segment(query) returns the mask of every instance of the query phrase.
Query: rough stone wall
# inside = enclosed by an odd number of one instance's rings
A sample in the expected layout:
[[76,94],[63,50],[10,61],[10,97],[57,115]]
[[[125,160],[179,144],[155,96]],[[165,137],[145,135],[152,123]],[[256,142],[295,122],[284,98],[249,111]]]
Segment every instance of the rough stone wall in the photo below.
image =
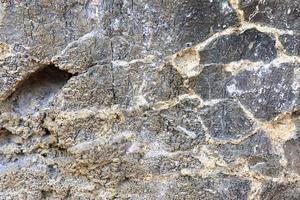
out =
[[248,199],[275,200],[300,200],[300,192],[300,1],[296,0],[0,0],[0,199],[36,200],[41,199],[82,199],[183,200],[244,200]]

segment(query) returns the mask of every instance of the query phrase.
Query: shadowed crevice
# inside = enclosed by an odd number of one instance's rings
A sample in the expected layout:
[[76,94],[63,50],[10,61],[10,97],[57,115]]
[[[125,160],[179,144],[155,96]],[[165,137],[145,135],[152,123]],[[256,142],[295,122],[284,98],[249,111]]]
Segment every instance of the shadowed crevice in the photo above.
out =
[[10,96],[8,100],[10,103],[14,112],[16,112],[22,115],[29,115],[42,109],[46,108],[55,96],[71,77],[72,75],[65,71],[61,70],[57,68],[53,65],[47,65],[32,74],[18,86],[15,92]]

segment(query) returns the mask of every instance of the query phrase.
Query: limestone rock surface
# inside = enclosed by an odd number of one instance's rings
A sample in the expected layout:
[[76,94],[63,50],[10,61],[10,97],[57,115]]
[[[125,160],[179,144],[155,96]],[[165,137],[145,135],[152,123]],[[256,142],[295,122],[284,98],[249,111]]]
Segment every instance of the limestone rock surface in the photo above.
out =
[[296,200],[300,198],[300,2],[295,0],[79,0],[0,0],[0,200],[74,199],[83,200],[126,200],[180,200],[184,199],[193,200]]

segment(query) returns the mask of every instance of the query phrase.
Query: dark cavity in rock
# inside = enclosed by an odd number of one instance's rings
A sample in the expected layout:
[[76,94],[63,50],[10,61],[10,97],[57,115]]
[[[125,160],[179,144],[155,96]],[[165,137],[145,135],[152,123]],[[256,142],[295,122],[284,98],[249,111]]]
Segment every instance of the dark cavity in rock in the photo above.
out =
[[61,70],[57,68],[53,65],[48,65],[30,75],[27,79],[23,81],[9,99],[13,107],[14,111],[22,115],[29,115],[34,113],[47,107],[52,100],[59,91],[71,77],[71,74],[65,71]]

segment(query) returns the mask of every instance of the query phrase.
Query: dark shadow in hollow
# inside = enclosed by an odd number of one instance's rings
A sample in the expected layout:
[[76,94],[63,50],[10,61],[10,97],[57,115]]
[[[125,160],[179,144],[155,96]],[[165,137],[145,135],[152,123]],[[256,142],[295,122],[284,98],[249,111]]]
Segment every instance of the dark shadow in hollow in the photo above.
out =
[[72,75],[65,71],[61,70],[57,68],[53,65],[48,65],[35,72],[32,74],[25,80],[19,86],[15,92],[10,96],[9,101],[11,102],[12,110],[22,115],[29,115],[34,113],[47,107],[52,100],[59,91],[66,83],[70,79]]

